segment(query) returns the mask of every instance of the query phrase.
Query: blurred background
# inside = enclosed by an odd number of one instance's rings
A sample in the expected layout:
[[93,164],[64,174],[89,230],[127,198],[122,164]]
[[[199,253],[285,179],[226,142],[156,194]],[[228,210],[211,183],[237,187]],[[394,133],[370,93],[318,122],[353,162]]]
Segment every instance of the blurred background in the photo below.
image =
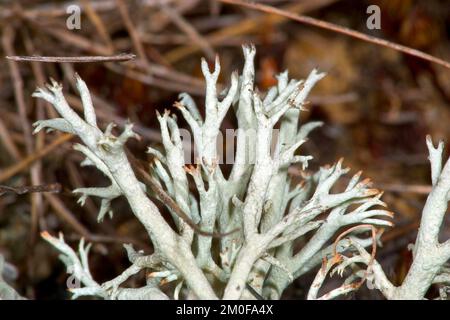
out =
[[[70,191],[78,187],[105,185],[109,183],[96,169],[79,167],[82,156],[71,148],[77,139],[60,133],[32,135],[32,122],[55,116],[55,111],[47,104],[31,97],[32,91],[51,77],[63,83],[68,101],[77,111],[82,108],[74,87],[74,73],[79,73],[91,90],[101,127],[114,120],[120,127],[128,119],[135,123],[142,140],[130,142],[129,147],[144,160],[146,145],[158,146],[160,140],[155,111],[171,107],[180,92],[189,92],[203,106],[204,85],[200,68],[200,56],[212,61],[217,52],[221,57],[222,71],[219,81],[226,87],[232,71],[243,66],[241,44],[254,43],[257,48],[256,66],[257,86],[263,91],[276,83],[275,75],[287,69],[292,78],[304,78],[315,67],[329,74],[312,92],[307,112],[302,113],[302,121],[321,120],[326,124],[314,132],[301,151],[314,156],[310,171],[345,157],[344,164],[372,179],[375,187],[385,190],[384,200],[395,214],[395,227],[385,231],[382,238],[385,245],[376,253],[393,283],[401,283],[412,259],[406,245],[414,240],[424,202],[430,189],[430,176],[425,139],[427,134],[450,143],[450,69],[337,33],[299,23],[286,18],[212,0],[85,0],[68,2],[43,0],[17,1],[2,0],[0,4],[0,184],[14,187],[55,183],[63,185],[61,193],[5,194],[0,197],[0,252],[16,269],[11,280],[20,293],[32,299],[68,299],[65,268],[57,259],[57,252],[40,239],[39,233],[45,229],[54,234],[62,230],[67,241],[74,246],[82,236],[95,243],[90,258],[93,275],[100,282],[112,279],[129,265],[121,243],[133,243],[135,247],[150,252],[151,248],[144,230],[122,199],[114,202],[115,216],[99,225],[96,221],[99,205],[98,199],[88,199],[84,207],[79,206]],[[447,0],[305,0],[293,1],[263,0],[258,2],[291,12],[313,17],[423,51],[450,61],[450,6]],[[137,54],[136,60],[122,63],[61,64],[11,61],[3,57],[18,55],[69,56],[113,55],[124,52]],[[304,298],[311,281],[304,277],[294,283],[285,294],[286,299]],[[381,9],[381,28],[369,29],[367,7],[374,4]],[[380,298],[375,291],[364,289],[351,295],[347,299]],[[442,231],[442,238],[450,236],[450,214]],[[231,116],[224,121],[224,128],[233,127],[235,119]],[[127,285],[134,286],[144,279],[134,278]],[[79,7],[79,20],[69,20]],[[69,4],[76,4],[75,11],[66,12]],[[291,173],[295,178],[300,172],[294,168]]]

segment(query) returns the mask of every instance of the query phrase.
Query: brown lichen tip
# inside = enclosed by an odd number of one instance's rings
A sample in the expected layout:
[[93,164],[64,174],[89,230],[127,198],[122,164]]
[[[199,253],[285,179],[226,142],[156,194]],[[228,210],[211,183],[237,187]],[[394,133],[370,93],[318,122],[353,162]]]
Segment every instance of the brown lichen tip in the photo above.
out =
[[395,215],[395,213],[391,211],[386,211],[386,214],[391,218],[393,218]]
[[357,282],[349,284],[343,286],[344,290],[346,288],[356,289],[360,287],[362,285],[363,281],[358,281],[360,282]]
[[366,196],[370,196],[379,194],[380,191],[377,189],[367,189],[364,194]]
[[[386,208],[387,206],[388,205],[384,202],[382,201],[377,205],[379,205]],[[380,195],[380,194],[384,193],[382,192],[381,192],[376,196],[379,197]]]
[[183,168],[185,172],[190,174],[193,175],[195,174],[197,170],[195,166],[193,165],[187,164],[189,165],[185,165]]
[[372,182],[370,178],[365,178],[365,179],[361,181],[358,185],[360,187],[367,187],[371,186]]
[[175,108],[180,109],[185,108],[184,104],[179,101],[175,101],[172,106]]
[[52,238],[52,237],[48,231],[46,230],[45,230],[40,233],[41,237],[47,240],[48,239]]

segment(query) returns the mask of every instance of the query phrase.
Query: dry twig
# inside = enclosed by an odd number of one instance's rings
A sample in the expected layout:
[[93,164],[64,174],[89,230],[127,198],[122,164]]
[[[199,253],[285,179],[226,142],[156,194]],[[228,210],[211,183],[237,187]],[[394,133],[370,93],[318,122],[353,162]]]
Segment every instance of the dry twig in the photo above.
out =
[[0,185],[0,196],[8,192],[12,192],[17,194],[20,195],[30,193],[36,193],[45,192],[56,193],[61,191],[61,185],[58,183],[54,183],[52,184],[41,185],[27,186],[15,187]]
[[239,5],[248,8],[257,10],[268,13],[276,14],[299,22],[339,33],[368,42],[396,50],[401,52],[427,61],[435,63],[450,69],[450,62],[441,59],[415,49],[392,42],[372,36],[364,34],[360,32],[328,22],[302,15],[294,13],[267,5],[246,2],[238,0],[219,0],[222,2],[230,4]]
[[52,56],[6,56],[7,59],[15,61],[30,61],[35,62],[58,63],[84,63],[107,62],[120,62],[132,60],[136,58],[136,55],[127,53],[120,54],[111,56],[76,56],[72,57]]
[[0,173],[0,183],[12,177],[18,173],[27,169],[28,169],[31,164],[45,156],[52,151],[57,147],[65,142],[69,141],[73,138],[73,134],[63,134],[55,140],[50,144],[41,149],[37,150],[35,153],[31,154],[18,163],[11,166],[6,169]]

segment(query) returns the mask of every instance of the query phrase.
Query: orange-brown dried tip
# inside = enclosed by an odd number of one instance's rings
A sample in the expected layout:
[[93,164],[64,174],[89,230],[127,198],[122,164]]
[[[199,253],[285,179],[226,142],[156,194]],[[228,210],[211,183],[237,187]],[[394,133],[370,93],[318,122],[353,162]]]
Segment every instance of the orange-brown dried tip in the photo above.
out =
[[365,196],[370,196],[379,194],[380,191],[377,189],[367,189],[365,192]]
[[371,179],[369,178],[367,178],[363,180],[360,182],[360,185],[370,185],[371,183]]
[[337,253],[333,256],[332,261],[333,265],[337,264],[341,262],[342,262],[343,258],[342,260],[342,255],[338,253]]
[[184,168],[185,172],[190,174],[194,174],[196,171],[197,170],[195,166],[193,165],[188,164],[190,165],[185,165]]
[[172,106],[175,108],[180,109],[184,108],[184,105],[179,101],[175,101]]
[[45,230],[46,231],[42,231],[40,234],[42,238],[47,239],[52,237],[49,232]]

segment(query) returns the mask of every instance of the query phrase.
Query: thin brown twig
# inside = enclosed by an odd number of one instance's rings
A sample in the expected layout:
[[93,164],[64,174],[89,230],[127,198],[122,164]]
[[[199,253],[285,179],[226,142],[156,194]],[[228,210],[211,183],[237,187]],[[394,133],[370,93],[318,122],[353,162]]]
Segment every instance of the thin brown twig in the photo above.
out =
[[20,195],[30,193],[39,193],[46,192],[57,193],[61,191],[61,185],[58,183],[54,183],[52,184],[39,185],[27,186],[15,187],[0,185],[0,196],[8,192],[16,193],[16,194]]
[[45,193],[44,195],[48,202],[59,217],[63,221],[67,223],[77,232],[84,237],[87,237],[91,235],[91,232],[80,222],[76,218],[68,208],[64,204],[59,198],[54,195],[49,193]]
[[[54,3],[54,6],[49,6],[46,2],[28,9],[23,10],[22,15],[28,18],[39,18],[41,19],[56,18],[67,15],[67,6],[73,3],[75,1],[59,1]],[[116,5],[115,0],[90,0],[90,3],[93,9],[94,9],[98,12],[107,12],[116,9]],[[0,19],[4,20],[5,19],[10,18],[16,14],[16,10],[10,7],[2,7],[2,10],[0,10]],[[162,0],[142,0],[140,2],[142,6],[147,7],[156,7]],[[177,1],[179,0],[163,0],[168,3]]]
[[57,28],[53,28],[39,21],[31,20],[27,20],[31,25],[48,34],[54,38],[58,40],[76,47],[79,49],[98,55],[105,56],[109,56],[110,52],[108,48],[104,45],[100,43],[93,42],[89,39],[77,34],[64,29]]
[[[276,25],[287,21],[286,17],[267,14],[260,17],[251,18],[244,19],[237,23],[209,34],[206,38],[211,45],[217,44],[227,39],[234,38],[237,36],[258,30],[262,24],[268,22],[272,25]],[[318,9],[331,4],[339,0],[317,0],[313,1],[307,1],[299,3],[290,4],[284,7],[289,12],[303,13]],[[198,52],[201,48],[196,44],[189,44],[191,45],[182,46],[170,51],[165,54],[166,59],[170,62],[173,63],[180,60],[189,55]]]
[[365,281],[367,277],[375,259],[377,248],[377,229],[373,225],[367,224],[360,224],[362,225],[357,225],[346,230],[339,235],[334,242],[333,247],[333,255],[337,261],[340,259],[336,259],[339,255],[337,253],[337,244],[343,237],[357,229],[365,228],[369,228],[371,232],[372,240],[372,249],[370,259],[368,263],[367,262],[367,267],[363,277],[358,281],[345,286],[350,286],[355,288],[359,288]]
[[148,61],[145,50],[141,42],[138,34],[134,27],[133,23],[129,15],[127,7],[123,0],[116,0],[116,4],[125,26],[131,38],[134,47],[140,59],[142,59],[148,67]]
[[432,189],[432,185],[410,185],[398,184],[394,184],[376,183],[376,187],[381,189],[385,191],[403,193],[429,194],[430,193]]
[[[58,115],[54,108],[47,102],[43,100],[39,99],[36,102],[37,111],[36,113],[37,119],[44,119],[46,111],[48,118],[54,118],[58,117]],[[38,86],[45,86],[45,74],[43,66],[41,62],[36,61],[30,63],[33,74]],[[33,54],[40,55],[38,51],[35,47],[33,42],[27,29],[24,29],[23,33],[24,43],[26,50],[29,55]],[[45,133],[41,132],[37,134],[36,143],[36,148],[41,148],[43,145]],[[45,110],[43,110],[43,106],[45,106]]]
[[132,60],[136,58],[136,55],[128,53],[117,54],[119,55],[107,56],[75,56],[71,57],[55,56],[6,56],[7,59],[20,62],[25,61],[39,62],[52,63],[87,63],[110,62],[122,62]]
[[[29,155],[33,153],[36,146],[33,139],[27,113],[27,107],[23,90],[23,81],[17,61],[11,60],[8,63],[14,87],[14,92],[18,109],[19,116],[25,140],[25,147],[27,155]],[[38,193],[31,194],[31,229],[30,236],[31,244],[33,244],[36,238],[39,216],[42,211],[43,197]],[[14,41],[16,34],[14,30],[9,26],[4,28],[3,40],[3,46],[6,54],[10,56],[15,56],[14,45]],[[36,185],[42,185],[41,165],[38,161],[30,167],[30,174],[31,184]]]
[[83,8],[86,13],[87,16],[91,21],[97,30],[102,40],[105,44],[110,50],[112,55],[114,51],[114,47],[113,42],[103,21],[92,4],[89,0],[81,0],[81,3]]
[[66,142],[70,140],[74,137],[72,134],[63,134],[52,142],[51,144],[47,145],[43,148],[38,150],[32,154],[28,155],[28,156],[18,163],[11,166],[5,169],[4,171],[0,172],[0,183],[12,177],[18,173],[27,169],[28,169],[31,164],[45,156],[52,151],[57,147]]
[[199,86],[193,83],[191,85],[180,81],[175,81],[172,79],[162,79],[153,77],[147,73],[143,72],[136,71],[132,69],[128,68],[124,68],[123,66],[110,64],[105,67],[116,73],[120,74],[124,76],[141,82],[150,86],[161,88],[165,90],[176,92],[187,92],[194,95],[203,96],[204,94],[204,86]]
[[[30,235],[31,245],[34,245],[37,238],[40,218],[44,215],[44,199],[41,193],[33,193],[31,196],[32,200],[31,213],[32,218]],[[39,159],[32,167],[30,171],[31,173],[31,179],[33,184],[43,184],[42,163]],[[28,54],[36,54],[35,48],[27,29],[23,29],[21,33],[26,50]],[[43,84],[44,80],[42,66],[40,62],[32,62],[31,66],[33,73],[39,84]],[[45,119],[45,111],[44,106],[47,106],[47,109],[50,109],[43,100],[37,100],[35,106],[35,115],[36,119]],[[40,132],[35,135],[34,146],[35,149],[40,149],[44,147],[45,139],[44,132]],[[56,112],[51,108],[53,112],[48,114],[54,116]]]
[[11,156],[15,161],[19,161],[22,158],[21,153],[17,147],[10,133],[3,120],[3,119],[0,118],[0,138],[6,150]]
[[181,15],[175,10],[169,6],[162,3],[160,6],[163,12],[172,19],[172,22],[182,31],[194,42],[198,44],[198,46],[202,49],[209,59],[213,59],[215,54],[214,50],[209,43],[190,23]]
[[126,149],[125,150],[128,159],[138,178],[142,179],[145,185],[147,185],[163,203],[167,206],[181,219],[188,225],[197,233],[201,235],[216,238],[221,238],[232,234],[240,230],[237,228],[225,233],[210,232],[204,231],[183,211],[172,197],[165,192],[159,185],[148,173],[144,168],[144,165],[137,159],[132,155],[133,154]]
[[[23,89],[23,81],[17,63],[13,60],[8,62],[12,83],[13,81],[15,99],[18,109],[19,116],[25,137],[25,142],[26,150],[28,154],[32,153],[33,149],[32,135],[29,123],[27,117],[27,109],[24,96]],[[10,26],[5,26],[2,39],[3,45],[4,50],[7,55],[14,55],[13,41],[15,37],[15,33],[14,29]]]
[[219,0],[222,2],[242,6],[248,8],[257,10],[268,13],[276,14],[299,22],[339,33],[384,47],[390,48],[415,57],[431,62],[435,63],[450,69],[450,62],[444,60],[418,50],[389,41],[372,36],[344,27],[335,24],[310,17],[289,12],[281,9],[266,5],[241,1],[239,0]]
[[395,228],[386,233],[381,237],[381,241],[384,243],[390,243],[394,240],[398,238],[403,237],[408,234],[413,232],[417,232],[417,230],[420,225],[420,220],[417,220],[413,222],[404,226],[398,226]]
[[[182,15],[186,13],[196,7],[203,0],[185,0],[181,1],[179,0],[175,0],[171,2],[166,0],[165,3],[172,6],[172,7],[178,14]],[[168,16],[157,13],[157,14],[152,15],[151,29],[155,32],[162,32],[172,23],[172,19]],[[158,6],[164,1],[158,0]]]
[[[139,34],[136,29],[129,14],[127,6],[123,0],[116,0],[117,6],[125,26],[131,38],[134,47],[139,57],[144,61],[145,65],[149,68],[150,64],[147,58],[146,51],[144,47],[140,38]],[[152,59],[157,62],[168,67],[170,65],[158,51],[151,47],[148,47],[148,52]]]
[[[115,64],[105,64],[106,67],[121,74],[130,75],[141,75],[141,77],[130,77],[150,85],[161,88],[178,92],[183,91],[194,94],[201,95],[204,90],[204,82],[201,80],[183,73],[172,70],[162,65],[155,64],[150,62],[150,67],[145,67],[145,62],[140,59],[136,59],[134,63],[142,72],[137,72],[130,68],[123,68],[123,65]],[[30,20],[29,22],[59,40],[85,51],[92,52],[99,55],[108,55],[108,48],[101,44],[95,43],[84,37],[70,32],[63,29],[57,29],[51,28],[43,24]],[[155,79],[154,76],[158,76],[165,79]]]

